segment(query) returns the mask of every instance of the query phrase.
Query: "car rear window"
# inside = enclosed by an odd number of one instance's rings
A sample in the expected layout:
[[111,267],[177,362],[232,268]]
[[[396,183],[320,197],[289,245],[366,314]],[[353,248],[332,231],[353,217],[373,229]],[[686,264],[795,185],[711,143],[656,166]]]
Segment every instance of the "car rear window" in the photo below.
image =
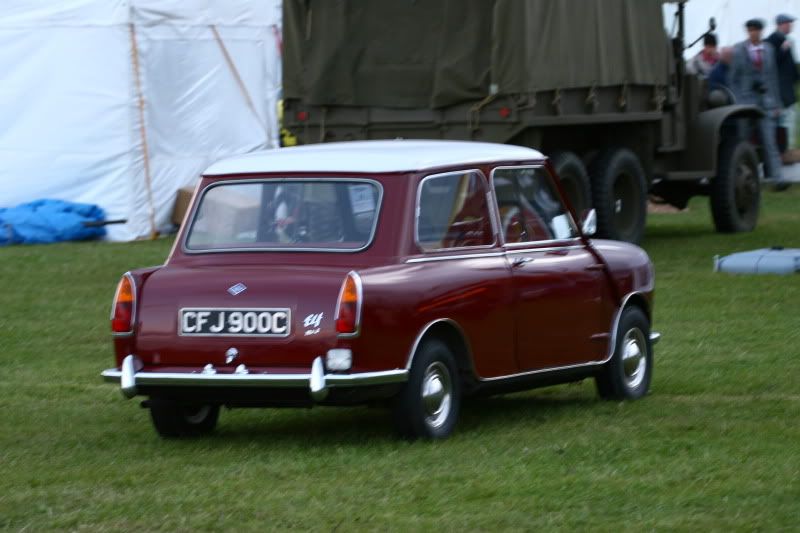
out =
[[186,237],[185,246],[187,251],[260,250],[278,250],[301,251],[306,250],[355,251],[368,247],[374,235],[382,193],[381,185],[371,180],[321,179],[274,180],[225,182],[211,185],[204,191]]

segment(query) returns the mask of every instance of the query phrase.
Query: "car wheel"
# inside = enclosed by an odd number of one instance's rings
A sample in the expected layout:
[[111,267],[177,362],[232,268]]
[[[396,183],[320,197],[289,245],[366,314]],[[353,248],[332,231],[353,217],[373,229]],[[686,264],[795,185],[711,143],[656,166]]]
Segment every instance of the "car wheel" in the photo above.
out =
[[405,438],[442,439],[448,437],[454,429],[460,408],[461,398],[461,385],[455,360],[451,351],[446,344],[437,339],[428,339],[419,349],[414,358],[407,382],[395,401],[394,410],[394,421],[398,433]]
[[758,156],[752,145],[745,141],[727,140],[720,147],[717,176],[711,181],[710,200],[713,219],[717,231],[727,233],[752,231],[756,226],[759,214],[760,200],[760,187],[758,171]]
[[561,185],[575,212],[575,215],[580,219],[592,206],[591,189],[587,171],[581,159],[575,154],[571,152],[557,152],[551,156],[551,162],[560,179]]
[[648,190],[644,172],[637,156],[629,148],[605,149],[592,163],[590,172],[593,201],[597,216],[598,237],[625,241],[638,244],[643,237],[646,222]]
[[195,437],[211,433],[215,428],[218,420],[220,407],[216,405],[208,405],[186,404],[164,398],[152,398],[148,401],[152,421],[156,430],[161,437],[169,438]]
[[631,400],[640,398],[647,394],[652,377],[653,366],[652,345],[650,338],[650,326],[649,321],[643,311],[636,307],[628,307],[623,312],[619,322],[613,356],[602,368],[599,374],[595,377],[598,393],[602,398],[616,400]]

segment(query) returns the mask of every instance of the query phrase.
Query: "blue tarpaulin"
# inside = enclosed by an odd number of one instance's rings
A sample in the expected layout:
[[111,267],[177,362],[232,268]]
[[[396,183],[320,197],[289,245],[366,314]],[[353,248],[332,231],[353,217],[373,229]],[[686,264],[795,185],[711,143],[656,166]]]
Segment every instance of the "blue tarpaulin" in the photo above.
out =
[[105,235],[105,228],[101,226],[88,226],[84,223],[100,222],[105,219],[105,212],[97,205],[76,203],[50,199],[41,199],[11,208],[0,208],[0,245],[49,243],[62,241],[94,239]]

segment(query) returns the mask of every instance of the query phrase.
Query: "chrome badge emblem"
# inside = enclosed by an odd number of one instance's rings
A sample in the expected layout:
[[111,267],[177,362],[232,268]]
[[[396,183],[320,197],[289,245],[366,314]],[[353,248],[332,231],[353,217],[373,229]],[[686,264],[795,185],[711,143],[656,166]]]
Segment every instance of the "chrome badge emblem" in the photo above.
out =
[[225,357],[225,363],[228,364],[232,363],[238,356],[239,354],[238,350],[234,347],[230,347],[226,352]]
[[227,290],[231,295],[235,296],[243,292],[247,289],[246,285],[240,282],[228,288]]

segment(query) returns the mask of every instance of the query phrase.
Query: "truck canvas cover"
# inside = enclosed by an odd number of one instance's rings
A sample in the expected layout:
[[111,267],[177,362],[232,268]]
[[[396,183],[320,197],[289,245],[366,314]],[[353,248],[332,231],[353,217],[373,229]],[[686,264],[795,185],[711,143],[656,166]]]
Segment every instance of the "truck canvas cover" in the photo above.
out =
[[406,108],[438,108],[487,97],[494,90],[504,95],[561,89],[632,85],[666,85],[669,71],[669,46],[663,26],[661,0],[412,0],[284,0],[284,98],[298,98],[311,105],[340,105]]

